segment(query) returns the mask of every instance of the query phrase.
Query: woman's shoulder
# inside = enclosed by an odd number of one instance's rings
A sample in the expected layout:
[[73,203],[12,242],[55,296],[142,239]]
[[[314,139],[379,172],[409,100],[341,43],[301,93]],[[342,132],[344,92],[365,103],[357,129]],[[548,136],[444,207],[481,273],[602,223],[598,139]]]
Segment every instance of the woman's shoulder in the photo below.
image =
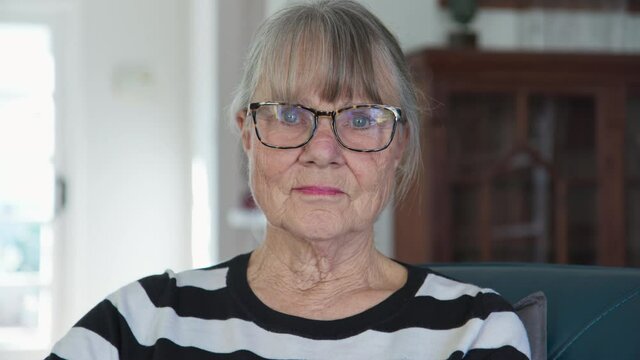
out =
[[499,317],[503,314],[510,314],[506,316],[511,318],[514,311],[512,305],[493,289],[482,287],[445,276],[428,268],[414,266],[409,270],[421,274],[422,281],[415,293],[414,301],[415,309],[430,311],[437,309],[438,318],[447,318],[450,327],[460,326],[471,320],[486,320],[491,317]]
[[229,269],[236,260],[235,258],[216,265],[203,268],[193,269],[175,272],[169,268],[162,273],[147,276],[125,285],[108,296],[107,299],[115,305],[129,303],[146,297],[157,307],[166,307],[178,302],[183,303],[193,297],[206,296],[226,288],[227,284],[227,276]]
[[[409,305],[404,313],[406,327],[427,329],[426,333],[432,334],[432,330],[439,332],[439,336],[450,335],[459,341],[458,347],[467,349],[464,351],[495,351],[510,352],[514,351],[525,356],[518,356],[512,358],[524,358],[529,355],[529,345],[524,327],[518,316],[509,302],[492,289],[456,280],[427,268],[413,266],[409,270],[421,274],[422,282]],[[460,337],[470,341],[462,344]]]
[[427,268],[419,267],[417,271],[424,273],[424,281],[418,291],[418,296],[430,296],[442,300],[452,300],[462,298],[480,298],[485,296],[496,297],[500,297],[498,293],[494,290],[489,288],[484,288],[477,285],[461,281],[442,274]]
[[226,288],[227,273],[235,259],[211,267],[177,272],[170,270],[134,281],[113,292],[91,310],[54,346],[52,354],[62,358],[117,358],[120,351],[146,355],[139,358],[151,358],[150,353],[157,344],[183,349],[181,347],[165,340],[179,338],[183,335],[179,329],[190,329],[208,319],[227,319],[235,308]]

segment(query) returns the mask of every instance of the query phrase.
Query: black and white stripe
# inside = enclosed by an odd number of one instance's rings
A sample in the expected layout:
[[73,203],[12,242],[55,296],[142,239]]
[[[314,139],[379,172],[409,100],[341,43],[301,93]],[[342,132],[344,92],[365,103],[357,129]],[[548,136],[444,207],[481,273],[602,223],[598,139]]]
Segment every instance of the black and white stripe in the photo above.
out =
[[521,322],[505,301],[492,291],[453,281],[424,269],[409,267],[409,279],[404,287],[380,304],[365,312],[345,319],[330,321],[317,321],[295,317],[273,311],[260,302],[251,291],[246,281],[247,253],[217,267],[175,274],[171,272],[146,278],[120,289],[95,307],[53,348],[52,359],[292,359],[480,359],[497,351],[504,355],[501,359],[527,359],[529,355],[528,343]]

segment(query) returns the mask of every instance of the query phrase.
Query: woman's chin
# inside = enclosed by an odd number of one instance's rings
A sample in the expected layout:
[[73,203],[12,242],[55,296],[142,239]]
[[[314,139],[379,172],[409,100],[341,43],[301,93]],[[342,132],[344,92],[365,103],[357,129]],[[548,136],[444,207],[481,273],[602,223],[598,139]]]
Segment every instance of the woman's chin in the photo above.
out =
[[336,214],[324,213],[297,214],[297,216],[288,218],[282,222],[282,228],[287,232],[294,237],[310,241],[325,241],[342,238],[346,235],[351,232],[351,226],[345,222],[345,218]]
[[[281,236],[298,238],[304,240],[315,241],[341,240],[368,231],[374,219],[364,216],[342,200],[333,202],[324,200],[310,201],[306,199],[295,198],[285,202],[281,208],[263,208],[269,224],[275,231],[270,236]],[[282,235],[281,231],[287,233]]]

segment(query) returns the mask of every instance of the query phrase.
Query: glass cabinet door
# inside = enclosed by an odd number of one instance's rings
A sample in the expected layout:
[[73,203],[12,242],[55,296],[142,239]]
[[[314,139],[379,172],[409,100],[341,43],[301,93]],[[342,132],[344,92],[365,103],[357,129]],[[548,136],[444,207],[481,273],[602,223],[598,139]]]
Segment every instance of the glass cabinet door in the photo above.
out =
[[565,262],[587,264],[596,263],[597,190],[596,137],[596,99],[592,96],[530,94],[526,96],[525,112],[517,113],[518,103],[515,95],[500,93],[454,93],[449,98],[447,121],[447,137],[450,181],[452,261],[478,261],[483,260],[504,261]]
[[[529,102],[529,145],[540,153],[544,160],[549,163],[553,172],[552,186],[546,191],[537,191],[552,198],[545,203],[547,210],[539,209],[540,216],[545,219],[547,241],[549,245],[546,261],[567,262],[577,264],[592,264],[596,262],[597,204],[596,113],[596,102],[594,96],[554,95],[532,95]],[[543,183],[538,186],[545,190]],[[538,203],[544,200],[539,198]]]
[[512,120],[515,115],[515,97],[510,93],[464,93],[453,93],[449,98],[447,120],[447,151],[452,223],[451,234],[453,242],[451,248],[453,260],[468,260],[481,258],[484,250],[477,237],[478,231],[487,222],[483,217],[488,216],[488,211],[477,211],[482,197],[482,181],[486,171],[499,161],[502,155],[509,151],[513,144],[512,134],[514,124]]

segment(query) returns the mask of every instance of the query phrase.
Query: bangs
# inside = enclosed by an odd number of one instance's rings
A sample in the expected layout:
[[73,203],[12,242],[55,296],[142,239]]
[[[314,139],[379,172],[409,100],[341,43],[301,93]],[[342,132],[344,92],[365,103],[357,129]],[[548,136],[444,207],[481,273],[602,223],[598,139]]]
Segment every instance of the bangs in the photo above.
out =
[[359,23],[352,18],[341,18],[335,14],[315,13],[294,14],[295,21],[281,21],[279,28],[272,29],[275,33],[269,38],[274,40],[265,46],[261,62],[261,74],[257,88],[272,101],[299,102],[310,95],[315,95],[325,102],[348,101],[359,98],[375,103],[382,103],[382,93],[387,93],[390,87],[395,88],[390,72],[392,68],[384,59],[388,57],[384,48],[376,45],[365,24]]

